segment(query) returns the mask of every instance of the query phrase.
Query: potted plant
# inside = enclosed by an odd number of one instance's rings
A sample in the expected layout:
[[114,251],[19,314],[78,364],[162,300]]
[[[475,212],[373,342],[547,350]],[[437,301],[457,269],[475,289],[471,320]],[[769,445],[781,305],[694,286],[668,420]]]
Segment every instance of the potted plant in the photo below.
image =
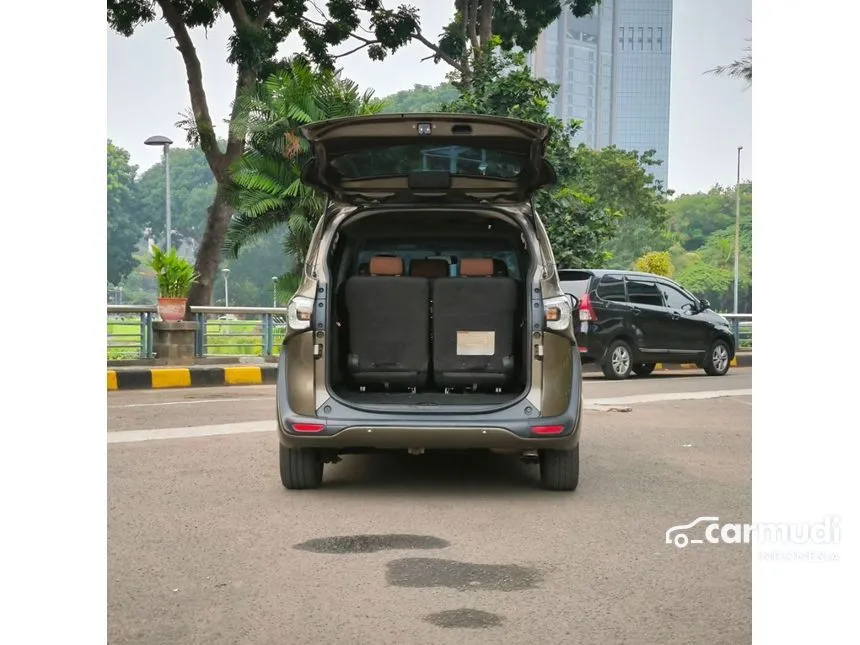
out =
[[148,265],[154,272],[158,288],[157,311],[162,320],[166,322],[176,322],[184,319],[186,311],[188,294],[193,283],[198,277],[192,265],[185,259],[177,255],[175,247],[168,252],[163,251],[157,246],[153,244]]

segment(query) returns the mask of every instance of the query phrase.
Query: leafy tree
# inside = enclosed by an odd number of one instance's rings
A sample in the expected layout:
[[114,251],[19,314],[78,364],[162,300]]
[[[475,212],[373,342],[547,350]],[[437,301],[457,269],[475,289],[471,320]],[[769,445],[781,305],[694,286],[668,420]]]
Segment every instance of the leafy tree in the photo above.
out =
[[[236,66],[235,98],[254,89],[259,80],[270,75],[277,65],[276,57],[278,48],[292,34],[298,32],[308,59],[330,68],[336,58],[328,48],[354,38],[362,44],[353,50],[366,49],[371,59],[379,60],[421,34],[417,11],[406,4],[392,10],[383,9],[380,0],[328,0],[329,15],[321,20],[314,19],[319,11],[309,9],[307,0],[150,0],[107,0],[107,21],[112,29],[124,36],[131,36],[139,25],[151,22],[161,17],[171,29],[175,45],[183,58],[189,90],[191,109],[182,123],[189,126],[189,138],[198,143],[216,180],[215,196],[208,212],[206,225],[197,255],[196,268],[199,277],[189,297],[190,305],[209,305],[225,237],[233,210],[227,197],[232,166],[241,156],[245,146],[245,134],[239,101],[234,101],[229,120],[227,141],[223,147],[218,144],[203,81],[203,69],[189,30],[199,27],[211,28],[220,17],[227,16],[233,25],[227,61]],[[370,33],[360,32],[363,14],[369,16],[371,27]]]
[[711,306],[722,311],[731,310],[732,300],[730,293],[733,283],[733,273],[726,269],[714,266],[699,259],[678,271],[674,279],[696,296],[706,298],[711,302]]
[[536,46],[540,33],[560,16],[563,10],[570,8],[576,17],[587,16],[601,0],[454,0],[455,15],[445,28],[438,43],[432,43],[419,36],[415,38],[435,52],[427,58],[433,58],[435,62],[444,61],[453,68],[453,78],[461,89],[470,87],[476,71],[484,57],[497,47],[506,52],[517,50],[530,51]]
[[403,90],[384,98],[385,104],[384,113],[437,112],[443,104],[453,101],[458,98],[460,92],[452,85],[448,83],[442,83],[435,87],[416,84],[411,90]]
[[[736,202],[735,188],[716,185],[706,192],[681,195],[667,203],[667,224],[670,230],[677,234],[684,247],[690,251],[700,248],[714,232],[734,226]],[[752,208],[752,188],[750,182],[740,184],[740,216],[742,228],[751,228]]]
[[114,145],[111,140],[107,140],[107,274],[110,284],[118,285],[139,264],[134,255],[143,236],[143,227],[137,202],[137,188],[135,182],[137,166],[130,165],[130,156],[127,151]]
[[[216,183],[203,152],[198,148],[170,148],[171,210],[171,220],[174,241],[178,244],[186,241],[195,247],[199,244],[206,225],[208,209],[216,193]],[[138,185],[139,205],[145,215],[150,234],[161,244],[166,238],[165,229],[165,176],[163,161],[151,167],[142,174]]]
[[674,270],[669,252],[664,251],[662,252],[649,252],[637,259],[634,265],[634,269],[641,272],[650,273],[667,277],[672,277]]
[[287,68],[272,75],[252,92],[240,97],[243,113],[247,115],[249,145],[233,175],[232,202],[238,211],[231,224],[226,241],[226,250],[231,257],[237,257],[244,246],[258,237],[285,225],[284,249],[295,262],[294,271],[304,263],[314,225],[324,206],[324,197],[301,182],[301,171],[310,156],[309,145],[297,131],[300,126],[316,121],[354,115],[378,113],[384,105],[382,101],[373,98],[372,91],[361,93],[356,83],[328,70],[314,70],[301,59],[294,59]]

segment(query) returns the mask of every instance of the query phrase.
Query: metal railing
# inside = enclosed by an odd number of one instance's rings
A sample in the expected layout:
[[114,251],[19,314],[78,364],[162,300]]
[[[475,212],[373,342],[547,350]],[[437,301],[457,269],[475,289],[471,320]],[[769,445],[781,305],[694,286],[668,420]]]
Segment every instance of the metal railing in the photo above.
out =
[[[195,335],[195,353],[196,357],[241,356],[277,356],[286,330],[286,308],[252,307],[190,307],[193,318],[198,324],[198,330]],[[108,360],[139,359],[154,358],[152,324],[157,318],[156,305],[107,305],[107,334]]]
[[720,314],[729,321],[732,326],[737,351],[747,352],[752,350],[752,314],[728,314],[724,313]]
[[[195,354],[199,358],[249,356],[275,356],[279,354],[286,328],[286,308],[254,307],[213,307],[190,307],[198,328],[195,339]],[[156,305],[107,305],[107,338],[108,360],[137,359],[153,358],[153,342],[152,323],[157,318]],[[752,314],[722,314],[732,325],[738,351],[752,351]]]

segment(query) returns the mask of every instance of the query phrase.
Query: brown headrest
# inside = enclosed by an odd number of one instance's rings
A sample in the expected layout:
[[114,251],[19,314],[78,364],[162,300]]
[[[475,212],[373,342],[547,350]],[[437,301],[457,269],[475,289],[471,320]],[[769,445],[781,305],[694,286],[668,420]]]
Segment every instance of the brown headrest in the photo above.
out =
[[411,261],[410,266],[410,276],[421,277],[430,279],[449,276],[449,266],[448,262],[442,259],[416,259]]
[[494,275],[494,267],[492,259],[474,258],[470,258],[461,260],[460,267],[460,276],[482,277],[485,276],[489,277]]
[[371,258],[369,265],[369,273],[374,276],[403,276],[403,262],[401,258],[397,257],[378,256]]

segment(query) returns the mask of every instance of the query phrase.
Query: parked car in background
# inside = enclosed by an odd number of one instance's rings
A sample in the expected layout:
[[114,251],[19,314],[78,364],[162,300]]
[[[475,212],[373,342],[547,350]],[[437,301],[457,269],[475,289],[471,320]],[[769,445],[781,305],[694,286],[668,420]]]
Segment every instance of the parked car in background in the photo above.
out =
[[646,377],[654,370],[657,363],[695,363],[709,375],[720,376],[726,373],[735,354],[735,341],[730,324],[725,318],[712,311],[708,302],[695,297],[672,280],[654,274],[617,270],[580,269],[559,271],[562,290],[578,299],[575,333],[582,362],[599,364],[605,376],[611,379],[624,379],[633,374]]

